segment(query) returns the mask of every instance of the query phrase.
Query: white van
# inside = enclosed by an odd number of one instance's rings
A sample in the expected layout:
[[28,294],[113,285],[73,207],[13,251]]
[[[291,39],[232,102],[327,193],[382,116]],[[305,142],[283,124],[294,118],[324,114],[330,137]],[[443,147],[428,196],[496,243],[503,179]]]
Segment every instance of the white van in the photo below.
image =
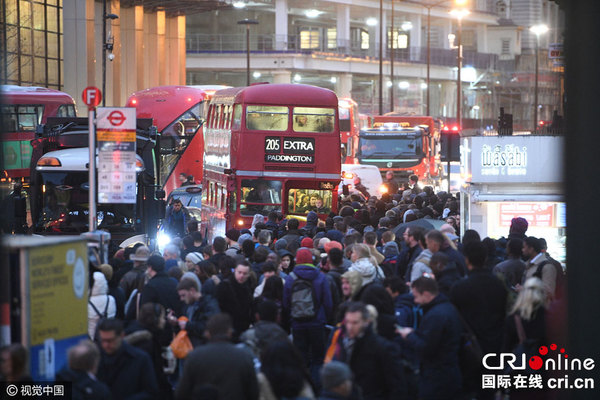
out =
[[378,168],[373,165],[351,164],[342,164],[341,168],[342,174],[342,183],[349,186],[350,193],[357,192],[354,188],[354,177],[357,176],[361,179],[361,183],[366,187],[370,195],[379,198],[384,194],[386,189],[383,185],[383,182],[381,174]]

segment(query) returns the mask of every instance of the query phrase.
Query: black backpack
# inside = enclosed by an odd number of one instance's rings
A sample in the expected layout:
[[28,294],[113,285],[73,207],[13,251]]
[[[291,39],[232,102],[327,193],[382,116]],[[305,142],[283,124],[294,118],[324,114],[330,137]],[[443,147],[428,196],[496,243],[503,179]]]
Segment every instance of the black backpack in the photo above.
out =
[[317,304],[316,297],[312,281],[301,278],[293,272],[289,275],[292,277],[293,281],[291,289],[291,305],[290,316],[295,320],[301,322],[311,321],[315,318],[318,312],[319,308]]

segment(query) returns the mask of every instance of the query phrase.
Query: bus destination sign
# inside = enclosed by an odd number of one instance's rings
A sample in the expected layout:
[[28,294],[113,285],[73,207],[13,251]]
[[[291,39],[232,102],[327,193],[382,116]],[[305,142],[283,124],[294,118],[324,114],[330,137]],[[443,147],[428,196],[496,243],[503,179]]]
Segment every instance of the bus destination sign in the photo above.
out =
[[302,138],[294,137],[290,138],[274,137],[265,137],[265,162],[288,163],[292,163],[309,164],[314,163],[315,145],[315,138]]

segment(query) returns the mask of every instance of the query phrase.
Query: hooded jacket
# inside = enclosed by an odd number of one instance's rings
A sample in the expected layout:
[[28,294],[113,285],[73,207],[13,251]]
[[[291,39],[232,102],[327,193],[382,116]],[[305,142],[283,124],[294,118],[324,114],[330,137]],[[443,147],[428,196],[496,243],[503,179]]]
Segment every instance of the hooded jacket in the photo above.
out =
[[418,255],[413,263],[409,268],[407,274],[407,281],[412,282],[422,276],[426,273],[431,273],[432,271],[429,265],[432,255],[431,251],[429,249],[425,249]]
[[[93,276],[94,282],[91,292],[91,295],[88,304],[88,334],[90,338],[94,338],[96,327],[102,316],[97,313],[103,314],[106,309],[106,317],[109,318],[115,317],[116,313],[116,302],[114,298],[108,294],[108,284],[104,275],[102,272],[94,272]],[[95,307],[98,312],[93,308]]]
[[[328,280],[324,274],[311,264],[301,264],[295,266],[293,271],[299,278],[311,281],[315,295],[315,300],[318,306],[318,311],[316,317],[310,321],[303,322],[292,320],[291,327],[294,329],[315,327],[325,325],[332,313],[333,309],[332,299]],[[285,283],[283,295],[283,307],[289,315],[291,308],[291,303],[292,287],[294,280],[292,276],[288,276]]]
[[384,276],[383,270],[378,266],[373,265],[373,264],[369,258],[363,258],[356,260],[349,269],[350,270],[358,271],[362,277],[362,285],[363,287],[372,282],[376,279],[383,280]]
[[303,229],[304,229],[308,236],[312,238],[314,235],[317,227],[318,221],[318,216],[316,212],[314,211],[310,211],[307,215],[307,222]]

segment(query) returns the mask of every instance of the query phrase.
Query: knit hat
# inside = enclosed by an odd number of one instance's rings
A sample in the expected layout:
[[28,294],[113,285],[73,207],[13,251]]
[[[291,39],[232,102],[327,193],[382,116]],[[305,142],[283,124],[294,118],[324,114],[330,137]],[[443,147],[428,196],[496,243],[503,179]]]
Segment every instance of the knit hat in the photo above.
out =
[[295,258],[296,264],[313,264],[313,257],[312,253],[309,249],[305,247],[302,247],[297,250]]
[[233,228],[231,228],[226,232],[225,236],[229,239],[233,241],[238,241],[239,237],[240,237],[240,233],[237,229]]
[[244,241],[248,240],[252,240],[252,235],[249,233],[244,233],[240,235],[238,239],[238,243],[241,247],[242,246]]
[[338,386],[347,381],[352,379],[352,374],[350,369],[347,364],[337,361],[331,361],[323,366],[321,372],[321,381],[322,385],[325,390],[330,390]]
[[330,239],[326,237],[323,237],[318,239],[317,238],[315,248],[322,249],[324,249],[325,245],[331,241]]
[[511,233],[519,234],[524,235],[528,228],[528,221],[524,218],[520,217],[516,217],[511,220],[511,225],[509,231]]
[[164,271],[165,267],[165,261],[163,257],[159,255],[153,255],[148,258],[147,263],[153,270],[157,272],[161,272]]
[[288,244],[286,239],[278,239],[275,243],[275,245],[274,246],[277,251],[282,249],[286,249],[286,248]]
[[198,252],[191,252],[186,255],[185,260],[188,261],[193,262],[191,263],[197,264],[202,261],[204,260],[204,258],[202,254]]
[[135,254],[131,255],[130,256],[130,260],[136,261],[147,262],[149,258],[151,253],[150,249],[146,246],[141,246],[136,249]]
[[312,248],[314,247],[313,239],[309,237],[306,237],[302,239],[301,243],[301,247]]
[[334,248],[336,248],[340,250],[344,249],[343,248],[342,244],[336,241],[334,241],[332,240],[325,244],[324,248],[325,252],[329,254],[330,250]]

